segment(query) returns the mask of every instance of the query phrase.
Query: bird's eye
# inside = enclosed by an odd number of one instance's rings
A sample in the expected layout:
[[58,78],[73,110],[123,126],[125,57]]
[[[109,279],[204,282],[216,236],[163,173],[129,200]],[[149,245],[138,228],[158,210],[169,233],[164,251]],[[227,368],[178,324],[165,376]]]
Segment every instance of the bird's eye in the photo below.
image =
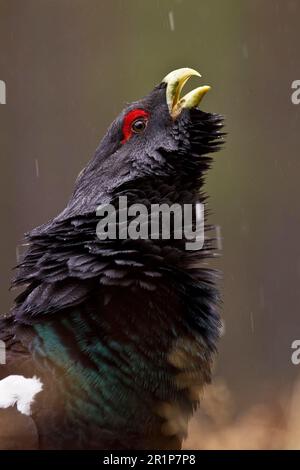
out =
[[138,108],[139,109],[134,109],[130,111],[125,115],[122,128],[123,138],[121,142],[123,144],[131,138],[133,134],[140,134],[144,131],[146,127],[148,122],[149,114],[146,110]]
[[137,134],[142,133],[145,129],[147,124],[147,120],[144,118],[138,118],[132,122],[131,127],[132,132],[137,133]]

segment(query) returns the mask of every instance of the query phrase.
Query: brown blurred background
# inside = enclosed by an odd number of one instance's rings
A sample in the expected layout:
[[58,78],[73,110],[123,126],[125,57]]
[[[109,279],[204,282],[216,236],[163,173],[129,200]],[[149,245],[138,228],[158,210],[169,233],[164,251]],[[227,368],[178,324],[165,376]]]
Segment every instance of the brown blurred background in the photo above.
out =
[[300,107],[291,103],[291,83],[300,78],[299,37],[300,0],[294,0],[50,0],[0,0],[0,77],[7,85],[7,105],[0,105],[1,182],[0,187],[1,231],[0,310],[7,313],[14,295],[7,290],[23,233],[53,217],[66,203],[78,173],[91,156],[106,128],[127,102],[145,95],[169,71],[186,65],[202,72],[204,82],[214,87],[204,101],[204,109],[225,114],[228,136],[225,150],[218,154],[207,182],[213,222],[220,225],[223,242],[223,255],[217,265],[223,272],[223,315],[227,330],[221,342],[216,377],[222,377],[234,398],[234,405],[237,415],[257,403],[268,404],[280,389],[287,396],[292,393],[300,368],[291,363],[291,342],[300,338],[300,254],[299,249],[300,145],[299,141]]

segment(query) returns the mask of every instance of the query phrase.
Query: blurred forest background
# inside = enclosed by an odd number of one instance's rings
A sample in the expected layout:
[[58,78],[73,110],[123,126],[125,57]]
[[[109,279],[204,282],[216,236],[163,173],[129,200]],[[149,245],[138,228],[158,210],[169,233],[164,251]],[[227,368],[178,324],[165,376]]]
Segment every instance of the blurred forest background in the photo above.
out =
[[92,155],[107,127],[125,104],[146,94],[171,70],[182,67],[192,67],[202,72],[203,84],[210,84],[212,89],[203,102],[203,109],[225,114],[228,137],[225,149],[217,155],[207,180],[211,218],[221,229],[223,253],[217,264],[223,274],[223,313],[225,332],[221,342],[214,384],[209,390],[202,410],[191,425],[187,447],[209,448],[248,447],[300,447],[300,423],[297,381],[300,369],[291,362],[291,343],[300,337],[300,254],[299,249],[300,145],[299,141],[300,107],[291,103],[291,82],[300,78],[299,43],[300,0],[59,0],[0,0],[0,78],[7,84],[7,105],[0,105],[0,157],[1,258],[0,307],[2,313],[9,311],[14,296],[8,289],[23,233],[53,217],[64,207],[71,193],[76,176]]

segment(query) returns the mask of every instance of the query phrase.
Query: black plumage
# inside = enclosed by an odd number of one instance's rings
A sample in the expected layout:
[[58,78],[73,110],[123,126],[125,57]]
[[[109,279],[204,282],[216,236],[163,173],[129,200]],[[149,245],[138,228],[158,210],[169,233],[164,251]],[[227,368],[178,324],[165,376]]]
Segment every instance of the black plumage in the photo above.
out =
[[[27,234],[28,249],[20,263],[13,284],[25,286],[10,314],[0,322],[0,335],[7,345],[7,364],[0,367],[1,378],[15,373],[27,377],[38,376],[43,382],[43,391],[37,395],[29,421],[36,426],[38,439],[36,446],[42,449],[176,449],[181,447],[189,418],[199,403],[199,392],[210,379],[212,362],[219,334],[218,295],[215,272],[206,266],[206,259],[214,255],[213,241],[209,239],[207,226],[204,248],[199,251],[186,251],[185,240],[99,240],[96,235],[97,218],[96,209],[100,204],[114,203],[120,195],[127,195],[128,203],[143,202],[148,208],[152,203],[185,204],[206,201],[202,188],[204,175],[211,162],[209,154],[217,150],[222,140],[222,120],[219,115],[206,113],[195,107],[183,108],[176,118],[172,117],[166,101],[166,85],[164,81],[143,99],[128,106],[111,125],[92,159],[77,179],[73,196],[64,211],[48,223]],[[124,118],[136,108],[147,112],[147,125],[143,131],[124,139]]]

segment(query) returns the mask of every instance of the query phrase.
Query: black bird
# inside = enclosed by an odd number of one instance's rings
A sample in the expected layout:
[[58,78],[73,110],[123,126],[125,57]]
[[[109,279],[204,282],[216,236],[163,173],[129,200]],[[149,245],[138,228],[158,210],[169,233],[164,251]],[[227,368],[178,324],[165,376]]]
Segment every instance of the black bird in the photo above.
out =
[[[211,162],[209,154],[218,150],[222,140],[222,119],[220,115],[203,112],[197,105],[210,87],[202,86],[180,98],[182,87],[190,77],[199,74],[192,69],[184,68],[172,72],[144,98],[127,106],[111,125],[96,151],[95,155],[78,177],[73,194],[66,208],[57,217],[27,234],[28,250],[19,264],[13,286],[25,286],[10,314],[0,320],[0,338],[5,342],[7,361],[0,369],[0,437],[10,411],[26,420],[14,428],[16,445],[25,448],[29,430],[35,433],[35,446],[40,449],[179,449],[186,434],[187,424],[199,402],[199,393],[210,380],[212,363],[220,328],[218,309],[219,299],[215,271],[207,267],[207,259],[214,255],[214,244],[206,232],[204,246],[199,250],[186,249],[186,239],[176,239],[172,230],[169,239],[161,237],[161,228],[156,239],[122,238],[100,240],[96,233],[99,217],[95,214],[99,205],[116,204],[120,196],[127,197],[128,204],[143,203],[148,209],[153,204],[191,204],[204,203],[203,177]],[[5,439],[0,440],[2,448],[14,448],[14,436]],[[24,403],[32,385],[33,403]],[[15,403],[23,416],[14,408],[3,409]],[[193,227],[196,222],[196,213],[193,209]],[[10,404],[9,392],[15,396]],[[21,397],[14,395],[16,387]]]

